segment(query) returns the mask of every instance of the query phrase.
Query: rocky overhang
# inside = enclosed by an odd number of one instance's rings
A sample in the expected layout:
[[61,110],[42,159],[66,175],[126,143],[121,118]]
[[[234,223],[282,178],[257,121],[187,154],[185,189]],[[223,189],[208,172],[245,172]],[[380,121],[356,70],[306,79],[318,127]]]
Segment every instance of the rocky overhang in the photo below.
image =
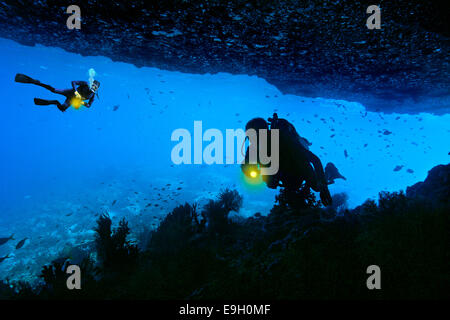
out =
[[[131,63],[139,67],[146,66],[191,73],[226,73],[256,75],[265,79],[284,93],[313,97],[333,98],[360,102],[372,111],[417,113],[426,112],[441,114],[450,112],[449,59],[449,21],[444,1],[392,0],[373,3],[367,1],[330,0],[278,1],[194,1],[182,0],[142,1],[105,1],[83,0],[74,1],[81,9],[81,30],[69,30],[66,26],[68,2],[64,1],[30,1],[0,1],[0,36],[31,46],[38,44],[63,48],[68,51],[90,56],[95,55],[107,56],[113,60]],[[368,30],[366,8],[372,3],[381,7],[381,30]]]

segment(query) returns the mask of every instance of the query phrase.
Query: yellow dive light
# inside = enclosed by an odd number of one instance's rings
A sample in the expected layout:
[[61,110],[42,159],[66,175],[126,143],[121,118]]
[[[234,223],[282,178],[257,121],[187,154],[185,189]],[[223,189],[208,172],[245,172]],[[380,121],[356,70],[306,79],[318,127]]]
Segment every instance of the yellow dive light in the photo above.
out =
[[242,178],[246,186],[253,190],[256,190],[261,188],[264,186],[264,182],[262,178],[261,171],[259,164],[244,164],[242,172]]
[[75,92],[75,98],[74,96],[71,100],[71,105],[74,109],[78,109],[83,105],[86,103],[83,101],[83,97],[76,91]]

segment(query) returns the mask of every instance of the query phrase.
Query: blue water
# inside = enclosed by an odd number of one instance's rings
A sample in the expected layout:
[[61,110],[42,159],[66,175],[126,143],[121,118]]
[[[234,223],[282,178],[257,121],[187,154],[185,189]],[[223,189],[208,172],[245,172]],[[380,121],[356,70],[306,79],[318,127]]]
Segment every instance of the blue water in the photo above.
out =
[[[263,186],[256,188],[247,185],[242,178],[238,165],[173,165],[169,154],[176,143],[171,141],[171,133],[178,128],[185,128],[192,132],[195,119],[203,121],[203,130],[214,128],[221,130],[243,128],[249,119],[259,116],[267,118],[275,111],[292,122],[300,134],[312,142],[311,150],[320,157],[324,165],[331,160],[348,180],[338,180],[330,188],[331,193],[346,192],[349,196],[349,207],[355,207],[368,198],[375,199],[379,191],[397,191],[424,179],[428,170],[437,164],[448,163],[449,116],[391,114],[367,112],[360,103],[285,95],[261,78],[244,75],[218,74],[195,75],[149,68],[138,68],[129,64],[114,62],[105,57],[84,57],[55,48],[23,46],[1,38],[0,85],[2,103],[0,109],[0,238],[15,233],[16,240],[0,247],[0,257],[9,254],[13,257],[0,264],[0,275],[14,279],[32,279],[42,265],[51,261],[67,246],[88,245],[93,241],[92,228],[99,213],[108,212],[115,220],[125,216],[130,222],[134,238],[138,239],[145,227],[154,228],[162,216],[181,203],[204,202],[225,187],[235,188],[245,197],[241,215],[248,216],[258,212],[267,214],[273,205],[276,192]],[[33,97],[64,100],[62,96],[55,95],[40,87],[13,82],[16,73],[23,73],[57,88],[69,88],[72,80],[87,80],[89,68],[94,68],[101,83],[99,95],[92,108],[70,109],[63,114],[54,106],[34,106]],[[31,238],[23,249],[15,250],[14,246],[23,237]],[[404,166],[399,172],[392,171],[398,165]],[[386,129],[392,132],[389,136],[381,133]]]

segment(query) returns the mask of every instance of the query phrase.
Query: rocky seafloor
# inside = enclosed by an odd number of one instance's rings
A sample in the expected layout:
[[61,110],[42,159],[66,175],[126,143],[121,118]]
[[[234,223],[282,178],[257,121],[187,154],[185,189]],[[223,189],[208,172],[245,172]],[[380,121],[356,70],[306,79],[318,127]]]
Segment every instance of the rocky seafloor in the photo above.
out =
[[[439,299],[448,298],[449,279],[448,264],[450,253],[449,239],[450,185],[450,164],[433,167],[425,180],[408,188],[406,192],[380,193],[378,201],[369,200],[352,210],[345,209],[346,195],[334,194],[334,205],[323,209],[313,194],[291,198],[282,189],[269,215],[265,216],[257,213],[247,218],[237,215],[244,199],[235,190],[225,189],[218,196],[202,205],[190,204],[179,205],[157,223],[157,227],[142,233],[139,239],[130,239],[131,228],[125,218],[113,221],[107,214],[99,214],[93,228],[93,242],[89,247],[78,246],[68,249],[42,268],[39,282],[6,281],[0,282],[0,297],[4,299],[230,299],[258,299],[262,298],[283,299],[416,299],[420,298]],[[82,270],[82,290],[67,290],[65,268],[70,264],[78,264]],[[382,273],[383,290],[366,290],[366,267],[378,264]]]

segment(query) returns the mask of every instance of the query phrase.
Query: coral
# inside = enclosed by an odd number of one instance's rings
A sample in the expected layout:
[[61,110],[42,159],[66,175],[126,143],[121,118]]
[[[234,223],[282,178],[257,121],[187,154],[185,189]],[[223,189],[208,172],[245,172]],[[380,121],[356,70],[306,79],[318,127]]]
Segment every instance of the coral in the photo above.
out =
[[226,190],[222,190],[218,197],[219,201],[225,210],[229,212],[232,211],[238,212],[242,206],[243,200],[242,196],[235,190],[225,189]]
[[242,205],[243,199],[236,190],[224,189],[226,190],[222,190],[218,197],[218,200],[210,200],[205,206],[202,215],[207,224],[207,228],[210,233],[218,235],[223,235],[229,230],[230,222],[228,218],[229,213],[232,211],[238,212]]
[[338,213],[345,210],[348,206],[347,202],[349,198],[347,193],[343,192],[339,193],[337,193],[332,196],[332,208]]
[[11,284],[7,281],[0,281],[0,300],[3,300],[12,299],[16,296],[16,292],[15,291],[11,286]]
[[288,212],[292,214],[301,214],[307,209],[314,208],[318,208],[320,205],[320,201],[317,201],[315,196],[309,188],[305,187],[305,188],[293,190],[281,188],[279,195],[276,196],[276,200],[277,204],[272,208],[271,213],[282,212]]
[[178,251],[189,245],[190,239],[201,229],[201,225],[198,219],[196,205],[190,205],[186,203],[185,205],[181,205],[175,208],[171,213],[167,214],[163,221],[161,222],[156,231],[151,233],[150,248],[155,251],[167,253]]
[[139,251],[136,245],[130,243],[127,239],[127,237],[130,232],[127,221],[123,219],[119,222],[119,226],[113,230],[111,228],[112,222],[108,215],[103,214],[98,218],[97,223],[95,242],[98,260],[104,272],[111,271],[123,272],[129,270],[136,262]]
[[[66,275],[64,271],[66,262],[54,261],[52,265],[43,267],[41,277],[45,282],[34,288],[22,283],[0,283],[0,295],[9,299],[32,298],[55,299],[94,298],[111,299],[312,299],[396,299],[443,298],[448,297],[449,278],[448,271],[450,217],[448,205],[436,206],[420,197],[408,197],[402,192],[380,193],[378,202],[371,200],[352,210],[345,209],[342,214],[323,218],[326,209],[319,206],[312,194],[297,198],[289,198],[283,191],[269,216],[259,215],[234,222],[229,217],[230,211],[238,211],[243,199],[236,191],[224,190],[217,199],[208,202],[199,218],[196,205],[186,204],[175,208],[151,234],[150,246],[140,251],[125,239],[130,231],[126,221],[122,220],[114,231],[111,220],[105,214],[98,219],[96,231],[97,269],[92,260],[86,259],[81,265],[83,276],[82,290],[68,291],[65,287]],[[382,272],[383,290],[366,290],[367,267],[373,264],[380,266]],[[346,196],[340,196],[344,205]]]

